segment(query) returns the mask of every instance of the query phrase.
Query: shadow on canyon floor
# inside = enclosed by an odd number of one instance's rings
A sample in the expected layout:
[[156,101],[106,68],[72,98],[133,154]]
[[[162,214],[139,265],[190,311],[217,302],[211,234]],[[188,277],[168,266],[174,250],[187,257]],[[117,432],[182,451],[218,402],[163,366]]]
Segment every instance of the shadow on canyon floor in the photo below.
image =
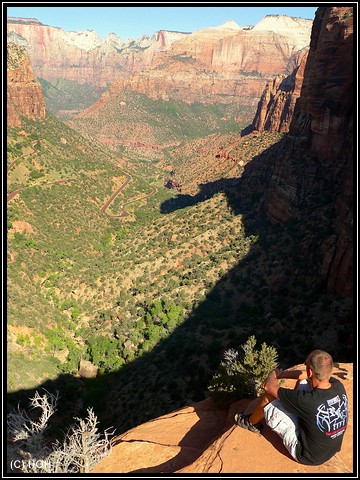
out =
[[317,265],[310,265],[301,253],[301,243],[304,237],[300,221],[291,220],[281,225],[273,225],[267,220],[261,200],[265,171],[271,167],[274,156],[281,154],[282,146],[281,142],[249,162],[241,178],[223,179],[201,186],[201,192],[195,196],[179,195],[161,205],[161,212],[165,214],[202,201],[219,192],[225,192],[230,210],[235,215],[242,215],[246,235],[255,235],[259,239],[235,267],[228,271],[201,303],[195,306],[188,318],[150,352],[126,365],[117,372],[104,374],[94,379],[80,379],[64,374],[33,389],[7,394],[8,408],[16,407],[20,399],[22,408],[28,406],[28,400],[36,390],[59,391],[61,397],[50,435],[58,435],[74,418],[86,416],[86,408],[92,406],[102,429],[115,426],[117,435],[141,423],[206,398],[208,384],[219,364],[225,349],[240,347],[250,335],[255,335],[259,346],[263,342],[276,347],[279,354],[279,363],[282,368],[302,362],[307,353],[316,347],[330,351],[338,361],[352,361],[351,346],[346,344],[352,329],[352,315],[349,300],[325,293],[322,284],[314,280]]

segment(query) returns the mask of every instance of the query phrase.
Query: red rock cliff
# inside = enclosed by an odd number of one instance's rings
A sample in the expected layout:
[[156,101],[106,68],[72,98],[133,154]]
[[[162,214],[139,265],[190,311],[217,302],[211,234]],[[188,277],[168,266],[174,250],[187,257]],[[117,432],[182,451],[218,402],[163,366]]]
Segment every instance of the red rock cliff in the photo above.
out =
[[353,104],[353,15],[351,7],[338,7],[326,8],[322,7],[318,9],[311,38],[310,51],[304,75],[304,79],[300,98],[298,102],[297,109],[291,129],[293,135],[308,135],[311,151],[317,154],[324,160],[333,161],[340,152],[349,152],[348,139],[352,138]]
[[256,105],[267,81],[276,74],[289,74],[297,64],[297,52],[309,45],[312,21],[278,15],[274,17],[267,17],[254,27],[240,27],[233,22],[227,22],[221,26],[202,29],[190,34],[160,30],[150,38],[124,44],[114,35],[103,41],[93,31],[79,32],[66,32],[59,28],[43,25],[39,22],[17,22],[14,18],[8,25],[8,33],[15,32],[28,42],[31,47],[29,51],[35,74],[51,82],[59,78],[67,78],[81,83],[88,82],[103,88],[119,79],[114,89],[118,90],[127,87],[156,99],[174,98],[191,102],[232,102],[241,96],[243,105]]
[[304,257],[311,261],[320,262],[319,273],[328,290],[343,295],[351,295],[353,287],[352,273],[353,251],[353,106],[353,13],[351,7],[320,7],[317,11],[313,27],[309,54],[304,73],[304,79],[300,97],[297,101],[288,136],[283,144],[283,151],[278,153],[268,172],[268,184],[265,195],[265,205],[270,216],[274,221],[282,222],[292,218],[303,219],[303,223],[314,230],[303,240],[302,251]]
[[30,61],[25,48],[13,44],[9,44],[7,50],[7,116],[8,126],[13,127],[21,125],[20,116],[25,116],[32,119],[45,117],[45,104],[41,86],[34,76]]
[[21,41],[27,43],[29,56],[36,76],[54,82],[60,78],[76,81],[80,83],[88,83],[101,87],[105,87],[109,85],[117,78],[128,74],[139,69],[150,63],[155,52],[164,48],[168,48],[171,43],[185,35],[177,32],[162,32],[161,37],[154,35],[152,39],[146,36],[141,37],[135,41],[128,39],[126,43],[114,34],[110,34],[104,41],[94,31],[88,30],[80,32],[66,32],[60,28],[42,24],[36,20],[19,19],[13,18],[8,21],[7,29],[8,35],[18,35]]
[[[246,29],[228,22],[221,26],[203,29],[192,33],[174,42],[166,49],[156,52],[150,64],[142,69],[132,73],[130,77],[118,79],[111,87],[111,93],[119,92],[127,88],[147,95],[151,98],[167,100],[171,98],[182,100],[191,103],[199,101],[205,103],[238,103],[244,106],[255,106],[268,79],[277,74],[291,72],[299,61],[299,52],[309,44],[311,21],[306,19],[299,25],[293,17],[277,16],[278,23],[273,23],[270,18],[262,29],[262,22],[253,28]],[[292,26],[291,33],[283,30],[283,22],[290,22]]]
[[283,75],[277,77],[267,84],[258,104],[258,107],[252,125],[253,129],[261,132],[265,130],[274,132],[287,133],[293,117],[296,101],[300,94],[303,81],[304,72],[308,54],[308,48],[301,53],[298,66],[294,70],[291,75],[287,76]]

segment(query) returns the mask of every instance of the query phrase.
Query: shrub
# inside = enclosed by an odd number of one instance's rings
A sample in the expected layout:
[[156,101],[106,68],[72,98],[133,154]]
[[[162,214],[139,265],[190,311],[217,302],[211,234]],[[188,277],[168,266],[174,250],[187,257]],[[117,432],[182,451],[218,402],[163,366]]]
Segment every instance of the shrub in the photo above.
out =
[[46,391],[42,397],[37,391],[29,404],[32,409],[39,408],[41,412],[37,421],[19,408],[7,415],[8,467],[8,471],[19,470],[24,473],[89,473],[96,464],[103,458],[109,455],[112,447],[110,437],[115,432],[109,433],[107,429],[102,434],[98,433],[97,418],[91,408],[87,408],[88,418],[84,419],[76,418],[78,424],[71,425],[62,441],[57,440],[50,446],[44,434],[48,428],[48,420],[57,411],[57,403],[59,396]]
[[256,397],[260,396],[263,390],[262,385],[269,372],[278,366],[277,358],[278,354],[275,348],[267,345],[263,343],[260,350],[255,350],[256,340],[254,336],[250,336],[246,342],[241,347],[243,351],[241,357],[239,351],[234,349],[229,349],[224,352],[224,358],[211,380],[208,386],[209,393],[216,403],[226,405],[238,399],[245,397]]

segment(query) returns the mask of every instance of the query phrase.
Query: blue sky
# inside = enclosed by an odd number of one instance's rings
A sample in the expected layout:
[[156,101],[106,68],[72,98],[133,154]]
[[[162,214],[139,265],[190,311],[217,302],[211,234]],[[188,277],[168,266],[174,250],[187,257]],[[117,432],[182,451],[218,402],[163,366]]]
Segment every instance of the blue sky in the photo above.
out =
[[103,39],[110,33],[116,33],[123,41],[128,37],[135,39],[144,34],[151,35],[160,29],[184,32],[190,32],[210,26],[218,26],[229,20],[234,20],[240,26],[257,24],[266,14],[282,14],[297,17],[313,19],[318,6],[310,6],[306,4],[286,4],[282,5],[257,3],[248,3],[244,6],[240,3],[225,4],[225,6],[211,6],[211,3],[207,3],[203,6],[191,6],[191,2],[183,3],[175,3],[171,6],[143,6],[147,3],[133,3],[131,7],[127,2],[122,7],[120,3],[110,3],[102,4],[91,2],[85,6],[71,6],[71,3],[55,3],[44,6],[33,6],[28,2],[18,3],[5,2],[2,7],[7,7],[7,16],[35,18],[45,24],[61,28],[67,31],[95,30]]

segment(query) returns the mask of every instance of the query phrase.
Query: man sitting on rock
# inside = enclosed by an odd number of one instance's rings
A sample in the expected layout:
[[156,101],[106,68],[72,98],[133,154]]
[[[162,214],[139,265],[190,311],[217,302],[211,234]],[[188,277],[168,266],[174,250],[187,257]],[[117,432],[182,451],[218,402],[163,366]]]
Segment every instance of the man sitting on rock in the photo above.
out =
[[[235,414],[235,420],[236,424],[251,431],[260,433],[259,427],[264,417],[267,425],[281,437],[285,446],[293,458],[300,463],[308,465],[320,465],[328,460],[341,449],[342,442],[348,419],[348,401],[343,384],[331,376],[333,368],[333,360],[330,354],[321,350],[314,350],[308,356],[305,363],[307,371],[295,370],[282,371],[278,369],[272,370],[264,382],[264,392],[251,415]],[[298,379],[294,389],[280,387],[278,379]]]

